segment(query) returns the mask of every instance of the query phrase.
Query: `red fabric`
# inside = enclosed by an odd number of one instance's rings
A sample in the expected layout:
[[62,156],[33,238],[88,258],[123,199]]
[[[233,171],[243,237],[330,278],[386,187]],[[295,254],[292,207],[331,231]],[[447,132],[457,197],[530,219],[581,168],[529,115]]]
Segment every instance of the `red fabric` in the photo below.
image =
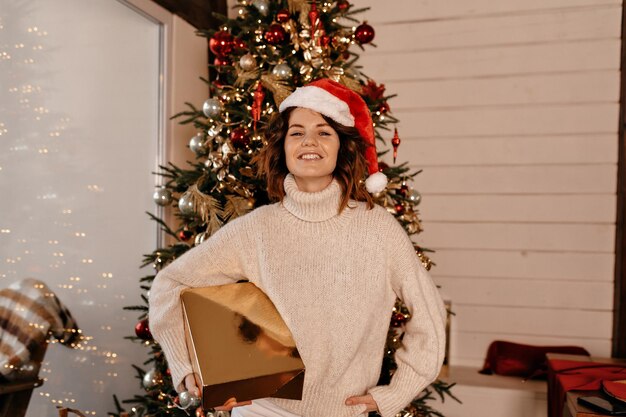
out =
[[603,379],[612,381],[626,378],[626,364],[610,364],[595,362],[587,362],[572,360],[549,360],[550,367],[548,389],[548,412],[549,417],[561,417],[566,397],[566,393],[571,390],[578,390],[582,391],[593,390],[600,390]]
[[547,366],[546,353],[557,353],[589,356],[589,354],[584,348],[576,346],[535,346],[503,341],[494,341],[489,346],[483,368],[479,372],[483,374],[495,374],[507,376],[517,376],[525,378],[530,378],[545,377],[547,373]]
[[607,380],[603,380],[602,383],[603,390],[611,396],[616,398],[622,401],[626,401],[626,383],[622,382],[615,382]]

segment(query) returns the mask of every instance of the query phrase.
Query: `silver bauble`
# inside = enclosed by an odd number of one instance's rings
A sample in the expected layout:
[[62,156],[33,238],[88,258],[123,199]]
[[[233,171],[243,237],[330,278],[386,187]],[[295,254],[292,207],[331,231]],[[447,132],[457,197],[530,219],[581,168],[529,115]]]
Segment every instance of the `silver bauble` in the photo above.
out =
[[157,370],[153,368],[145,373],[142,381],[143,387],[147,390],[153,389],[162,383],[163,381],[161,374]]
[[209,98],[204,102],[203,107],[203,112],[206,117],[214,119],[218,117],[221,113],[223,108],[221,102],[214,98]]
[[287,64],[286,63],[282,63],[277,65],[272,69],[272,73],[277,79],[282,80],[286,80],[291,79],[291,78],[293,74],[291,67]]
[[185,409],[192,408],[197,408],[200,404],[200,398],[188,391],[184,391],[179,394],[179,403],[181,408]]
[[191,151],[195,153],[198,157],[206,154],[207,150],[206,145],[206,139],[202,133],[198,133],[192,137],[189,143],[189,147]]
[[170,191],[166,188],[162,186],[160,187],[156,188],[153,194],[153,199],[156,204],[160,206],[166,206],[170,204],[172,200],[172,195]]
[[418,205],[421,201],[421,194],[416,190],[412,190],[408,193],[407,197],[414,205]]
[[185,215],[193,215],[195,212],[193,203],[190,192],[185,192],[180,198],[178,204],[179,209],[182,214]]
[[269,12],[269,4],[268,0],[254,0],[252,3],[254,7],[256,7],[263,16],[267,16]]
[[242,69],[247,71],[256,68],[257,64],[256,60],[252,54],[248,53],[240,57],[239,64]]

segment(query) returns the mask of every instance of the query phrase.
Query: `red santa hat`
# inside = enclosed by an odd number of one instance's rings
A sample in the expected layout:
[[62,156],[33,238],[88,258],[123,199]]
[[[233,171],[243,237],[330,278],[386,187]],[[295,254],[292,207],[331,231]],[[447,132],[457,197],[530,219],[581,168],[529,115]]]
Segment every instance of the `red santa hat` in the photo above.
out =
[[374,132],[372,119],[367,105],[360,95],[343,85],[330,79],[319,79],[297,89],[282,102],[279,107],[280,113],[291,107],[298,107],[310,109],[330,118],[341,125],[356,128],[365,142],[369,144],[365,152],[365,156],[368,164],[368,177],[366,181],[366,189],[371,193],[377,193],[383,191],[387,184],[387,177],[379,171]]

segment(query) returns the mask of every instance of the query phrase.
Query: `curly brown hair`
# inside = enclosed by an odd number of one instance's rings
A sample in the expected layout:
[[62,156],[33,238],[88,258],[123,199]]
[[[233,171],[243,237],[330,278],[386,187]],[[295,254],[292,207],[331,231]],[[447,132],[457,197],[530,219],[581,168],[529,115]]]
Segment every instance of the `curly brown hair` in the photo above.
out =
[[[342,188],[342,199],[338,209],[340,214],[347,205],[350,199],[367,202],[367,209],[372,209],[374,205],[373,199],[365,188],[364,178],[367,171],[367,162],[365,156],[365,150],[369,145],[361,136],[356,128],[345,126],[336,122],[327,116],[321,115],[324,119],[338,134],[340,142],[336,165],[333,175]],[[288,130],[290,116],[295,107],[289,107],[281,113],[274,114],[271,118],[265,133],[267,143],[258,154],[253,157],[252,162],[256,165],[258,177],[265,177],[268,196],[274,201],[282,201],[285,195],[284,180],[288,173],[284,148],[284,140]]]

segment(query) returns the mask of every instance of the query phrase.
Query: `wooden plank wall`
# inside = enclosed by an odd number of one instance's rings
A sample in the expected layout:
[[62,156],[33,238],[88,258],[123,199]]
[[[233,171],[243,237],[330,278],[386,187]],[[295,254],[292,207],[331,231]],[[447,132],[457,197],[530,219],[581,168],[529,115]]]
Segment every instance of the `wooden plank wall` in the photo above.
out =
[[401,121],[400,160],[423,170],[414,184],[423,195],[421,210],[425,230],[418,238],[419,243],[436,250],[433,277],[453,303],[452,364],[479,366],[490,342],[495,338],[533,344],[579,344],[597,355],[611,355],[611,336],[615,225],[615,209],[621,18],[621,0],[452,0],[397,0],[390,2],[358,0],[356,5],[372,7],[364,16],[375,29],[378,48],[367,48],[360,61],[364,73],[385,84],[388,92],[400,94],[390,102],[392,111]]

